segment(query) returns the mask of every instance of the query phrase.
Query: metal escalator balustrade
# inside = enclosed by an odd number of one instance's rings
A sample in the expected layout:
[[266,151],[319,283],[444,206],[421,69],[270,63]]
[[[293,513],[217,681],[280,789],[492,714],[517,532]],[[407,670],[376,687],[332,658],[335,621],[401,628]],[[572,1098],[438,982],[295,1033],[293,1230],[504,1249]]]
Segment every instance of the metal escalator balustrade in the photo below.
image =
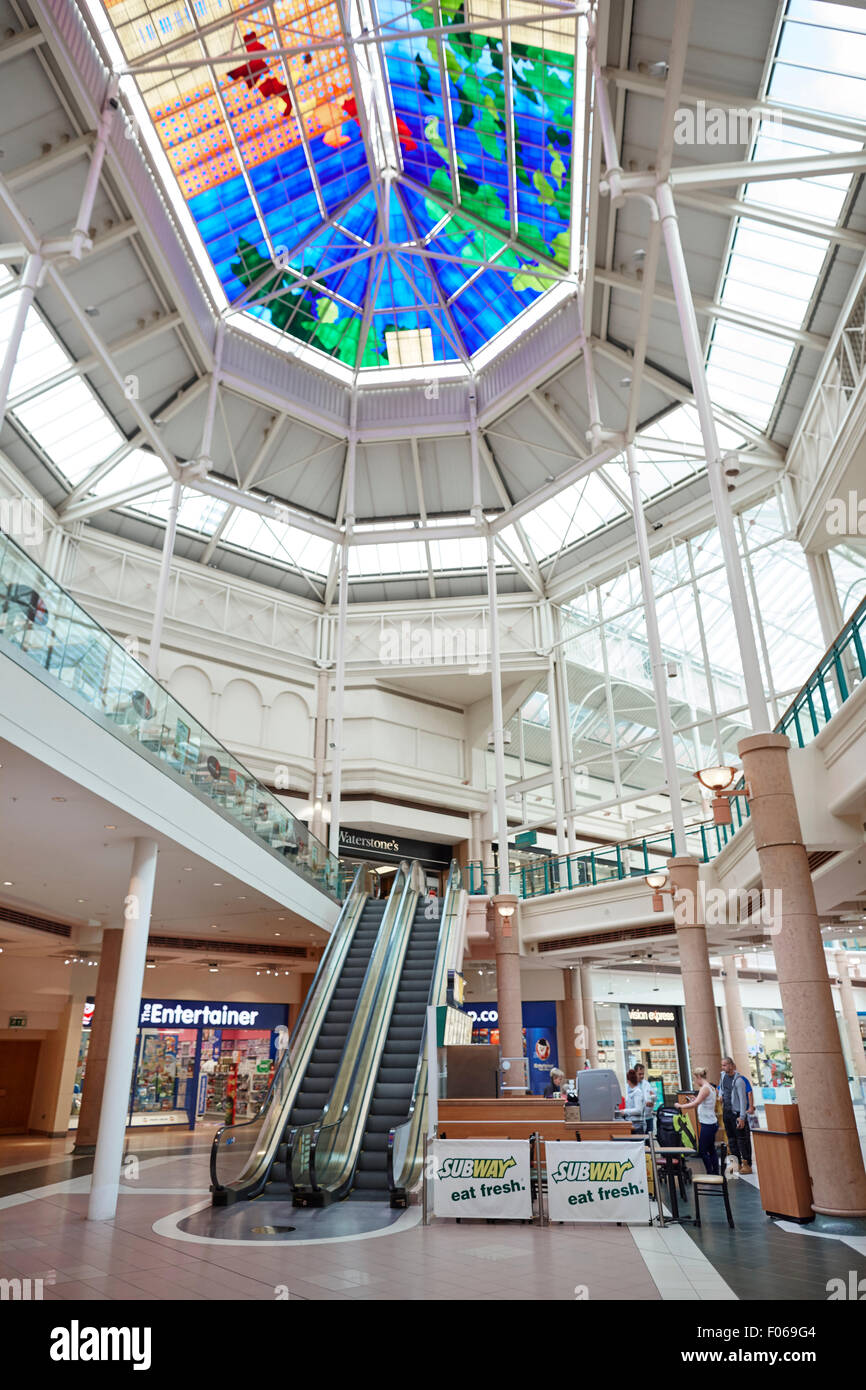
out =
[[355,935],[340,976],[335,986],[318,1036],[286,1122],[284,1141],[286,1145],[287,1179],[293,1183],[293,1166],[301,1167],[306,1161],[312,1130],[326,1111],[369,967],[381,932],[389,900],[368,898],[361,913]]
[[223,1126],[217,1131],[211,1148],[210,1169],[214,1205],[227,1205],[241,1198],[252,1199],[264,1189],[277,1159],[290,1111],[322,1032],[335,991],[339,989],[347,963],[358,942],[362,917],[368,902],[369,872],[359,867],[298,1018],[288,1045],[278,1065],[271,1085],[256,1116],[250,1120]]
[[399,890],[399,900],[391,920],[385,923],[366,980],[327,1109],[318,1124],[307,1129],[305,1159],[293,1171],[296,1206],[322,1206],[345,1197],[351,1186],[376,1077],[405,958],[419,896],[426,888],[425,876],[419,864],[401,865],[401,881],[392,888],[392,901]]
[[[385,1147],[385,1189],[380,1188],[377,1172],[376,1195],[388,1195],[392,1207],[406,1207],[409,1194],[421,1178],[424,1137],[427,1127],[428,1105],[428,1008],[442,1006],[447,1000],[449,969],[458,969],[457,942],[461,919],[466,907],[466,894],[463,887],[461,871],[456,861],[451,861],[437,934],[435,957],[422,1019],[408,1104],[404,1113],[388,1129]],[[375,1132],[372,1121],[377,1118],[372,1111],[367,1127]],[[374,1184],[365,1184],[370,1192]],[[438,1078],[433,1077],[433,1085],[438,1084]]]
[[333,899],[341,902],[345,887],[339,860],[192,715],[16,543],[0,531],[0,652],[34,675],[89,718],[174,778],[274,854],[288,867]]
[[304,1081],[299,1097],[302,1102],[287,1126],[287,1178],[292,1187],[295,1206],[319,1205],[312,1176],[314,1145],[321,1130],[341,1121],[351,1104],[357,1064],[363,1053],[371,1019],[375,1014],[381,982],[387,979],[393,967],[394,938],[399,934],[413,889],[414,875],[405,861],[398,869],[384,910],[377,913],[378,921],[368,920],[369,936],[366,944],[371,948],[363,962],[357,955],[343,993],[333,1000],[322,1038],[323,1046],[317,1065],[323,1069]]
[[440,932],[440,914],[430,909],[439,905],[422,899],[416,907],[366,1122],[361,1140],[351,1197],[388,1199],[387,1146],[392,1128],[406,1119],[411,1101]]

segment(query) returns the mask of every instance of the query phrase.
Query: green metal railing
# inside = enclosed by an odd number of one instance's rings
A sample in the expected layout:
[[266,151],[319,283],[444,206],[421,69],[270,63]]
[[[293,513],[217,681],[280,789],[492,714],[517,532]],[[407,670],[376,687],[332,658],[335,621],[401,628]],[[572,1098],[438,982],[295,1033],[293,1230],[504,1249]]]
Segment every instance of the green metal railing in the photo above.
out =
[[0,652],[35,674],[77,709],[209,804],[331,898],[341,902],[346,889],[345,873],[326,847],[191,714],[17,544],[0,531]]
[[843,628],[776,726],[776,731],[789,737],[793,743],[802,748],[816,737],[847,700],[853,691],[866,677],[866,599],[864,599]]
[[[673,835],[669,834],[595,847],[557,858],[541,859],[508,871],[509,891],[522,898],[544,895],[607,881],[645,875],[674,853]],[[775,727],[801,749],[821,732],[866,676],[866,599],[862,601]],[[687,829],[685,853],[705,863],[717,856],[751,817],[746,796],[731,798],[732,824],[719,826],[709,821]],[[471,895],[492,894],[498,892],[495,869],[474,861],[463,868],[463,885]],[[741,778],[735,788],[742,790],[745,784]]]

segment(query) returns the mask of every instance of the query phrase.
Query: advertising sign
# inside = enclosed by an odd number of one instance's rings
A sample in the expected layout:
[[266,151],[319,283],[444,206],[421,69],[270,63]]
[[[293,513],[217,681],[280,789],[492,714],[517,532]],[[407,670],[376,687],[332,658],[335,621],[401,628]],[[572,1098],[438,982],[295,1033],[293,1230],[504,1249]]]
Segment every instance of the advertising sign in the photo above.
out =
[[530,1089],[533,1094],[543,1095],[546,1088],[550,1083],[550,1072],[558,1063],[555,1031],[544,1027],[527,1027],[525,1031],[527,1056],[529,1061]]
[[434,1215],[450,1218],[532,1219],[530,1179],[530,1141],[466,1140],[457,1141],[433,1140],[429,1147]]
[[646,1223],[650,1215],[645,1152],[643,1142],[627,1143],[549,1141],[546,1146],[548,1213],[550,1221],[635,1222]]

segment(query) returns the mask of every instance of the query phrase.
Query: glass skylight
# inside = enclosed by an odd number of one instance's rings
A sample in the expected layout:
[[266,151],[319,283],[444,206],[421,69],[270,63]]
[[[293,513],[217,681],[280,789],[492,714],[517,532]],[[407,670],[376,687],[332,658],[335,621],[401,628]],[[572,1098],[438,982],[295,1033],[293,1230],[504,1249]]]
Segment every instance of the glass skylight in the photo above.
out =
[[[866,102],[866,12],[855,7],[807,0],[789,0],[767,87],[768,100],[796,108],[862,120]],[[737,220],[719,299],[723,305],[779,325],[802,327],[827,253],[827,241],[791,229],[769,228],[743,214]],[[713,326],[708,357],[708,377],[714,402],[764,430],[770,422],[794,349],[790,342],[719,319]],[[795,180],[763,180],[745,186],[742,199],[833,224],[838,220],[851,182],[850,173]],[[863,142],[802,130],[791,117],[784,122],[762,119],[750,157],[758,161],[860,149]]]
[[571,225],[581,180],[572,153],[581,151],[585,62],[584,22],[541,0],[430,0],[276,0],[257,9],[240,1],[89,0],[89,7],[126,78],[122,91],[147,116],[146,136],[193,233],[210,282],[219,286],[227,304],[269,331],[354,370],[467,361],[558,284],[571,268]]

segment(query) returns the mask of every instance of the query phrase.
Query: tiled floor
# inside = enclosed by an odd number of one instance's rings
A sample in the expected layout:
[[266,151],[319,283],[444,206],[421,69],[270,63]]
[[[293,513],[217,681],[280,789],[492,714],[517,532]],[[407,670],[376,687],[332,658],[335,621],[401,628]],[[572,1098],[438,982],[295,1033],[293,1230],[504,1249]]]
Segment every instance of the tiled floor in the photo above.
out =
[[[721,1203],[713,1203],[701,1228],[597,1225],[539,1227],[527,1225],[435,1222],[423,1227],[417,1207],[409,1210],[389,1230],[332,1238],[306,1244],[267,1235],[236,1241],[237,1227],[208,1205],[209,1135],[135,1134],[114,1222],[96,1224],[86,1220],[90,1160],[68,1156],[68,1142],[0,1141],[0,1277],[41,1279],[48,1300],[447,1300],[608,1300],[827,1299],[826,1280],[854,1270],[866,1274],[866,1253],[857,1242],[810,1238],[797,1228],[785,1229],[764,1217],[755,1184],[736,1180],[730,1187],[737,1229],[729,1231]],[[266,1201],[244,1207],[258,1225],[299,1224],[307,1214]]]

